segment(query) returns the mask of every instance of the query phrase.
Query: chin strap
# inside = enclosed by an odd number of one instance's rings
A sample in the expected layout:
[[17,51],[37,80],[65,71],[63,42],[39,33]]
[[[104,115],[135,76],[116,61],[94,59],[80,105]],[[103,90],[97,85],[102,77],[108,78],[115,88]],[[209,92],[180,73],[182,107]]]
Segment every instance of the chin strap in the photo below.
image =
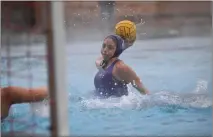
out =
[[[110,60],[105,60],[103,59],[100,64],[100,65],[103,69],[107,66],[109,61],[111,60],[109,59]],[[111,59],[114,58],[113,56]]]
[[100,64],[101,67],[104,68],[107,66],[108,62],[107,60],[102,60],[102,62]]

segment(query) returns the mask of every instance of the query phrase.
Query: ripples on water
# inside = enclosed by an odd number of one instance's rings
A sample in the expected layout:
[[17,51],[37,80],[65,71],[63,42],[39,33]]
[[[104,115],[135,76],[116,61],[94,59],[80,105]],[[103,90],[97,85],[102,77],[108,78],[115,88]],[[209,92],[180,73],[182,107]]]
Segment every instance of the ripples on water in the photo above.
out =
[[[213,126],[209,121],[212,108],[212,98],[206,84],[211,85],[210,81],[205,81],[210,79],[207,74],[209,70],[208,66],[210,61],[208,57],[211,56],[207,46],[196,48],[192,47],[191,49],[180,48],[179,50],[170,48],[157,49],[156,47],[150,49],[149,43],[146,50],[142,49],[138,50],[139,46],[134,47],[137,51],[127,53],[131,54],[129,61],[137,61],[133,58],[136,56],[139,57],[140,61],[146,61],[148,72],[152,74],[151,81],[156,80],[156,77],[164,78],[167,70],[170,70],[171,64],[177,65],[179,68],[174,67],[179,73],[175,74],[178,78],[180,72],[182,75],[190,73],[192,75],[203,73],[204,80],[198,81],[198,84],[193,91],[173,92],[168,90],[164,91],[158,91],[154,92],[150,95],[141,95],[133,88],[129,87],[129,95],[118,98],[99,99],[83,94],[91,91],[83,91],[84,88],[79,86],[77,82],[82,80],[82,74],[77,74],[85,71],[84,64],[78,63],[72,64],[73,71],[69,72],[77,77],[76,81],[71,80],[73,86],[69,90],[71,94],[69,97],[69,109],[71,128],[72,133],[80,134],[93,133],[95,134],[111,132],[116,134],[123,133],[128,133],[143,134],[140,132],[152,133],[155,135],[163,135],[162,131],[166,131],[171,134],[176,130],[176,133],[193,133],[197,132],[202,134],[206,133],[210,133],[209,127]],[[24,126],[22,122],[13,122],[14,130],[22,131],[26,131],[28,127],[32,124],[32,119],[37,123],[35,131],[43,133],[48,131],[49,123],[49,101],[46,100],[42,102],[29,104],[20,104],[14,105],[11,109],[11,114],[3,124],[2,132],[8,131],[11,125],[8,121],[12,120],[19,121],[24,121]],[[38,77],[37,73],[46,74],[45,61],[34,58],[29,59],[25,58],[10,60],[13,66],[10,71],[15,71],[23,76],[27,73],[33,73],[34,82],[39,79],[43,85],[46,78],[44,75]],[[77,57],[79,61],[85,62],[85,60],[78,57],[83,53],[78,46],[77,49],[71,51],[76,53],[69,62],[76,61]],[[162,71],[160,72],[156,71],[157,58],[164,61],[161,67]],[[97,53],[86,55],[87,51],[86,50],[84,55],[93,61]],[[1,62],[3,70],[7,70],[7,63],[4,58]],[[193,55],[192,60],[186,60],[189,50],[196,50],[189,55]],[[137,65],[136,63],[135,69],[143,69],[138,72],[145,73],[146,68]],[[26,72],[28,64],[26,63],[31,61],[31,72]],[[143,50],[143,55],[149,57],[142,60],[141,54],[134,54],[139,53]],[[92,66],[89,70],[89,67],[86,72],[90,73],[94,71]],[[174,56],[174,52],[181,57],[175,58]],[[0,77],[7,77],[6,72]],[[85,78],[89,80],[90,75],[86,75]],[[167,52],[169,49],[170,55],[161,52]],[[156,88],[160,88],[162,85],[156,85],[155,83]],[[177,89],[177,86],[172,86],[171,89]],[[86,128],[80,128],[86,125],[91,125]],[[153,56],[149,56],[149,52],[153,52]],[[85,83],[86,88],[90,87],[89,84]],[[186,70],[190,69],[184,73],[180,70]],[[168,59],[176,59],[176,63],[174,60],[170,61]],[[5,78],[2,83],[7,83]],[[183,82],[180,77],[180,84]],[[170,46],[172,42],[169,42],[168,46]],[[180,129],[182,126],[186,130]],[[149,67],[153,68],[151,72]],[[196,68],[196,71],[190,72]],[[184,125],[179,125],[180,123],[184,123]],[[155,129],[149,129],[150,126]],[[78,50],[81,54],[77,54]],[[159,65],[157,70],[160,70]],[[202,124],[202,122],[208,122],[206,123]],[[20,84],[24,84],[22,81]],[[28,114],[34,114],[33,116]],[[195,124],[187,125],[191,123]],[[150,77],[147,76],[145,79]]]

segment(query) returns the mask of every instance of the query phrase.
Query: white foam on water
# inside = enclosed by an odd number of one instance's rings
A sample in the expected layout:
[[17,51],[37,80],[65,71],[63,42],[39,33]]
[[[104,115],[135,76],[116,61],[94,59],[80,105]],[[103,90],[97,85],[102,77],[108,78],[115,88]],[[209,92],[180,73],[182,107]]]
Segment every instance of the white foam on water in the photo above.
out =
[[212,101],[207,92],[203,90],[203,88],[198,89],[196,86],[196,92],[186,93],[177,93],[166,91],[161,91],[148,95],[142,95],[137,91],[133,88],[129,88],[129,95],[118,98],[113,98],[101,99],[95,98],[97,99],[92,98],[82,99],[81,104],[87,108],[92,109],[107,108],[111,108],[132,109],[137,109],[148,108],[157,106],[176,105],[183,107],[205,108],[212,106]]
[[41,102],[31,103],[30,104],[31,110],[33,114],[43,117],[49,117],[50,115],[50,111],[49,113],[50,109],[49,102],[48,100],[45,100]]
[[[170,105],[174,105],[182,107],[204,108],[207,108],[212,106],[212,100],[209,96],[208,92],[207,91],[207,84],[205,80],[199,80],[197,86],[196,86],[194,91],[189,93],[180,93],[165,91],[161,91],[148,95],[143,95],[141,94],[135,89],[131,86],[128,85],[129,95],[127,96],[123,96],[119,98],[112,97],[105,99],[101,99],[92,97],[92,98],[88,97],[84,98],[84,97],[80,98],[80,100],[77,96],[76,99],[72,97],[70,100],[76,102],[74,103],[79,103],[84,107],[88,109],[94,109],[111,108],[132,109],[142,109],[154,107],[158,107]],[[39,116],[44,117],[48,117],[50,116],[49,109],[50,111],[49,100],[43,100],[45,101],[34,103],[30,103],[31,112],[36,115]]]

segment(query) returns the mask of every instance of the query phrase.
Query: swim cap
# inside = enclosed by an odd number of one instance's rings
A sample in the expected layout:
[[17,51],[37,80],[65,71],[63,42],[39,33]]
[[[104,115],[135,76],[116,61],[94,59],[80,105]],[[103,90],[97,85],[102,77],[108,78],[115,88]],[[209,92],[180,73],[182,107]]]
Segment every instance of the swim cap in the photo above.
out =
[[105,38],[111,38],[116,44],[116,50],[112,58],[115,57],[119,57],[119,55],[123,52],[124,42],[124,41],[120,36],[116,35],[110,35]]

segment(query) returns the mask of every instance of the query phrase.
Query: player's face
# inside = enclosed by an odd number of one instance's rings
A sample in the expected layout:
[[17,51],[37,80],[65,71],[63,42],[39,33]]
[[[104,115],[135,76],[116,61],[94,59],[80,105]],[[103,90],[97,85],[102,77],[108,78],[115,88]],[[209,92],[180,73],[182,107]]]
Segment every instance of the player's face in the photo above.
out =
[[114,54],[116,50],[116,45],[114,41],[110,38],[106,38],[103,43],[101,50],[101,53],[103,57],[105,60],[109,60]]

